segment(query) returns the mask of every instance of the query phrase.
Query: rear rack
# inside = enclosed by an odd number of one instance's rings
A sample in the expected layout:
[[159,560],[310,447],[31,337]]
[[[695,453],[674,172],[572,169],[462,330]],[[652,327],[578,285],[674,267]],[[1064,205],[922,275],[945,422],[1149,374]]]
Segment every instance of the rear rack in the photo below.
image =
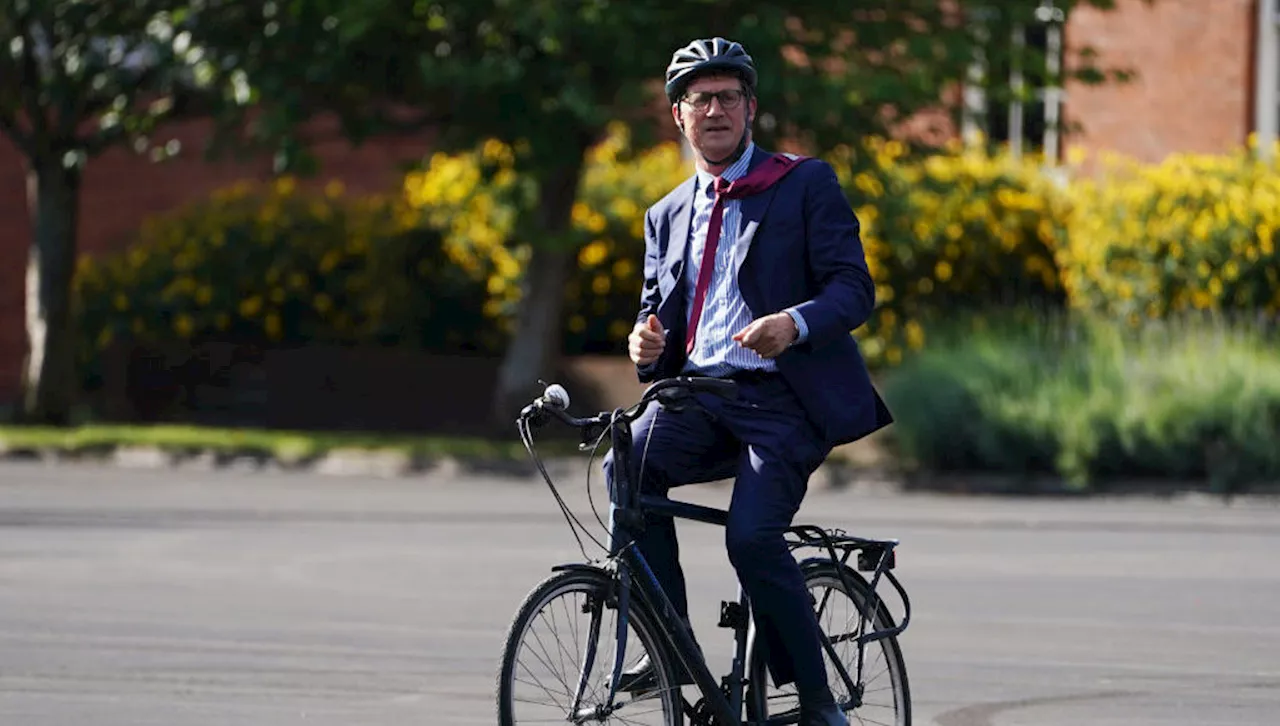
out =
[[[878,592],[877,587],[881,578],[887,580],[901,597],[904,609],[902,622],[890,627],[860,635],[857,640],[863,644],[901,633],[909,625],[911,614],[910,601],[905,589],[892,572],[896,564],[895,548],[899,543],[897,539],[886,540],[870,539],[847,534],[843,529],[826,529],[813,525],[794,525],[785,530],[784,537],[791,551],[809,547],[825,551],[832,561],[843,566],[835,568],[848,593],[858,592],[858,586],[864,584],[872,601],[865,604],[864,619],[870,620],[872,614],[880,610],[886,622],[894,621]],[[873,573],[868,582],[855,584],[849,581],[849,560],[857,553],[856,570]]]

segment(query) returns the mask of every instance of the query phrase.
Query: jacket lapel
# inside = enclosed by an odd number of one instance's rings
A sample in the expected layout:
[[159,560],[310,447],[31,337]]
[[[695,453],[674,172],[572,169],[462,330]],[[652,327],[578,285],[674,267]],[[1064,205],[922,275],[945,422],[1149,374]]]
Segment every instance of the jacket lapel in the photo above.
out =
[[663,297],[668,298],[684,273],[686,253],[691,225],[695,176],[691,178],[678,188],[669,229],[670,236],[662,266],[664,272],[659,279],[659,288]]
[[[777,187],[773,186],[761,193],[740,199],[740,217],[738,237],[734,246],[733,268],[735,276],[739,275],[748,254],[757,230],[769,206]],[[772,155],[757,148],[751,163],[751,169]]]

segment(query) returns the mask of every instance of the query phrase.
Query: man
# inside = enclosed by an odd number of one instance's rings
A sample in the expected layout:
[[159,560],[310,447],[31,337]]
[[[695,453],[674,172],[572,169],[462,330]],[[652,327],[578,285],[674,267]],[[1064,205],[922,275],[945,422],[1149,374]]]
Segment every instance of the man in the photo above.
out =
[[[847,724],[828,687],[812,609],[799,569],[782,539],[805,495],[808,478],[835,445],[855,440],[891,423],[850,332],[866,321],[874,307],[874,290],[859,238],[859,226],[830,166],[820,160],[769,154],[751,142],[751,125],[757,110],[755,65],[740,43],[715,38],[696,40],[675,52],[665,75],[673,119],[696,154],[697,173],[647,211],[643,293],[637,322],[629,338],[629,351],[642,383],[676,375],[718,376],[740,382],[736,401],[705,394],[699,406],[672,413],[653,406],[635,425],[635,466],[643,465],[642,490],[664,496],[672,486],[736,477],[725,534],[728,556],[750,599],[776,684],[796,683],[805,725]],[[637,543],[678,610],[687,619],[687,601],[673,521],[669,519],[649,525]],[[760,183],[745,177],[754,171],[771,177]],[[729,182],[747,185],[748,197],[734,191]],[[605,459],[606,478],[612,482],[612,455]]]

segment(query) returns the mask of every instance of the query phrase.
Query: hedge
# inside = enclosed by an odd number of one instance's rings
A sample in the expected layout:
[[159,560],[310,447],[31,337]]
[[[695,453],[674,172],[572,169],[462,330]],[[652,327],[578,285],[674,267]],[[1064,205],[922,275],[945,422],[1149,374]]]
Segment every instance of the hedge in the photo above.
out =
[[1135,330],[1108,320],[1056,317],[1032,326],[995,323],[976,333],[966,326],[963,334],[945,334],[886,376],[883,393],[896,418],[891,437],[906,463],[926,471],[1055,475],[1081,490],[1104,488],[1115,479],[1150,477],[1176,481],[1207,480],[1223,491],[1239,490],[1257,482],[1280,483],[1280,351],[1275,334],[1221,320],[1188,318],[1144,324]]

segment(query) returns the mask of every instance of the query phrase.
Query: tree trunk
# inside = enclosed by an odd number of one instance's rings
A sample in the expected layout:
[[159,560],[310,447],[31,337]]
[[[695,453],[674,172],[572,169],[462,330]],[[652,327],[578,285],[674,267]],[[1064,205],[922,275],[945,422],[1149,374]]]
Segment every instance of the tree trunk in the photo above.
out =
[[575,251],[563,242],[572,223],[572,210],[586,151],[585,146],[570,162],[547,172],[539,182],[539,208],[533,218],[535,235],[545,236],[546,240],[535,240],[523,283],[522,297],[513,338],[507,348],[499,370],[492,411],[495,425],[510,430],[519,412],[539,391],[537,381],[551,374],[559,355],[562,341],[564,292]]
[[31,424],[68,425],[76,390],[74,366],[74,339],[71,310],[71,287],[76,257],[76,239],[79,208],[80,167],[64,165],[61,155],[55,153],[32,160],[28,175],[28,195],[34,232],[29,254],[26,284],[26,329],[29,349],[23,377],[23,404],[19,415],[22,422]]

